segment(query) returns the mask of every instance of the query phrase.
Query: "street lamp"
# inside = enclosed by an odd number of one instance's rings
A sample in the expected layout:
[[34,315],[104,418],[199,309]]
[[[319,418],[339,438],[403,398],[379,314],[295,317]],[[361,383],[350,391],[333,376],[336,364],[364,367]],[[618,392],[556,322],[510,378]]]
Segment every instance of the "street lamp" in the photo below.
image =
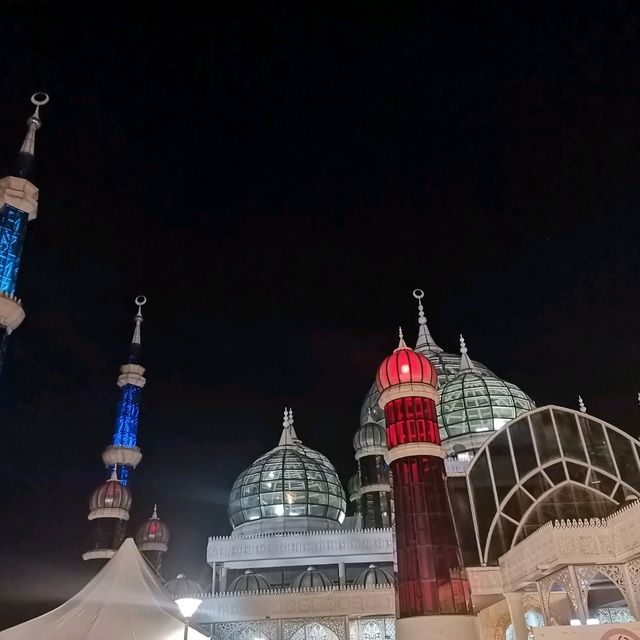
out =
[[202,600],[195,598],[190,598],[179,598],[174,601],[178,606],[185,622],[184,633],[184,640],[188,640],[189,621],[202,602]]

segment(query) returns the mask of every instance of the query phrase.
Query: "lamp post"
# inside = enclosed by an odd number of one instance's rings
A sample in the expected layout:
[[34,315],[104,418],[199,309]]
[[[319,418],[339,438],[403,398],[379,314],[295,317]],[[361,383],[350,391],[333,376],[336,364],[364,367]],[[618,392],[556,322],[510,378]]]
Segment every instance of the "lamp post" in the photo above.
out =
[[195,598],[179,598],[175,600],[185,621],[184,634],[184,640],[188,640],[189,621],[202,602],[202,600]]

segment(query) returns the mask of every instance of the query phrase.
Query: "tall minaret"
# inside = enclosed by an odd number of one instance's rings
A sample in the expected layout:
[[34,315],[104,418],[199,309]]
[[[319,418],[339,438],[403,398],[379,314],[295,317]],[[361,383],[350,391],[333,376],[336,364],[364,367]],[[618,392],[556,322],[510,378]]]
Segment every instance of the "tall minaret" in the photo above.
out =
[[363,528],[373,528],[390,527],[392,523],[393,505],[388,467],[383,457],[387,454],[387,446],[385,428],[375,421],[369,408],[367,419],[355,434],[353,441],[355,452],[355,458],[358,463],[359,481],[359,509]]
[[436,370],[427,358],[406,346],[400,330],[399,346],[378,368],[376,383],[381,394],[379,402],[385,413],[388,451],[387,455],[393,478],[398,576],[398,603],[396,634],[399,640],[458,638],[473,640],[479,637],[477,619],[471,615],[470,595],[463,567],[461,550],[457,539],[446,485],[444,463],[445,454],[440,445],[439,429],[436,416],[437,382]]
[[143,321],[142,306],[147,303],[145,296],[138,296],[135,301],[138,311],[135,317],[135,327],[131,344],[129,362],[121,367],[117,383],[121,390],[116,422],[112,443],[105,450],[102,455],[103,462],[112,470],[116,464],[118,471],[118,477],[122,485],[127,486],[130,470],[138,465],[142,457],[137,441],[141,392],[146,383],[144,375],[145,369],[139,363],[141,348],[141,325]]
[[34,159],[36,131],[41,127],[39,112],[40,107],[49,101],[48,95],[43,93],[34,93],[30,100],[35,106],[35,112],[27,119],[28,131],[19,153],[14,173],[0,180],[0,371],[3,361],[7,338],[24,320],[25,314],[20,300],[15,295],[20,264],[28,222],[37,218],[38,196],[38,189],[30,182]]

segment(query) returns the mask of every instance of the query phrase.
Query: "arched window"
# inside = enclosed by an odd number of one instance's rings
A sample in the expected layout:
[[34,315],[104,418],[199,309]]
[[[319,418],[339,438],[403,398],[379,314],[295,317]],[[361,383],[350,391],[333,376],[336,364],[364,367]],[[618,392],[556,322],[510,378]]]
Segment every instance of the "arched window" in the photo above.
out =
[[529,412],[510,422],[485,442],[467,469],[466,478],[472,509],[473,523],[481,562],[494,565],[501,555],[546,522],[561,519],[604,517],[631,495],[640,496],[640,444],[619,429],[587,414],[555,406],[545,406]]

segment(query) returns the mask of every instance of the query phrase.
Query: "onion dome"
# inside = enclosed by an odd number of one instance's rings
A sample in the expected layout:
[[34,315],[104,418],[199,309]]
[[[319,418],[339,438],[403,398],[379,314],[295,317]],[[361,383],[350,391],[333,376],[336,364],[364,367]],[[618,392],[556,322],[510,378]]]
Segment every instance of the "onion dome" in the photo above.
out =
[[234,579],[230,587],[229,591],[234,592],[253,592],[266,591],[272,589],[267,579],[261,574],[257,574],[250,570],[246,570],[243,574]]
[[295,578],[291,585],[291,589],[323,588],[332,587],[333,583],[328,576],[314,567],[310,566]]
[[357,501],[360,495],[360,486],[361,486],[359,474],[355,473],[349,480],[347,486],[347,490],[350,502],[354,502]]
[[400,328],[399,345],[392,354],[386,357],[378,369],[376,380],[377,387],[382,392],[394,386],[401,385],[406,387],[427,385],[435,388],[437,381],[437,374],[435,368],[426,357],[421,354],[417,353],[407,346],[403,338],[402,330]]
[[169,529],[159,518],[157,514],[157,506],[154,505],[153,513],[147,522],[141,525],[138,529],[135,537],[136,543],[141,551],[162,551],[166,552],[168,548],[169,536]]
[[383,455],[388,451],[387,444],[386,431],[385,427],[375,421],[370,410],[368,414],[367,422],[358,429],[353,439],[356,460],[364,456],[371,455]]
[[394,586],[394,579],[387,571],[379,567],[375,564],[370,564],[368,568],[358,575],[354,581],[355,586],[374,587],[379,585],[390,586]]
[[323,456],[324,462],[312,456],[308,447],[302,448],[298,441],[294,440],[287,410],[286,409],[283,430],[279,445],[259,458],[238,476],[231,491],[229,506],[229,517],[236,534],[268,532],[300,531],[339,528],[345,517],[346,504],[345,495],[334,466]]
[[170,597],[174,601],[180,598],[183,598],[204,593],[204,591],[198,582],[188,578],[185,574],[180,574],[175,578],[168,581],[164,586]]
[[121,484],[117,476],[117,470],[114,466],[110,478],[93,492],[89,501],[90,511],[88,518],[90,520],[98,518],[118,518],[124,520],[129,520],[129,510],[131,506],[132,498],[130,490]]
[[467,436],[469,441],[466,448],[478,448],[489,435],[520,415],[535,408],[535,404],[528,395],[515,385],[476,368],[467,354],[467,347],[461,335],[461,367],[459,373],[441,389],[440,402],[437,407],[438,418],[443,443],[448,439]]

